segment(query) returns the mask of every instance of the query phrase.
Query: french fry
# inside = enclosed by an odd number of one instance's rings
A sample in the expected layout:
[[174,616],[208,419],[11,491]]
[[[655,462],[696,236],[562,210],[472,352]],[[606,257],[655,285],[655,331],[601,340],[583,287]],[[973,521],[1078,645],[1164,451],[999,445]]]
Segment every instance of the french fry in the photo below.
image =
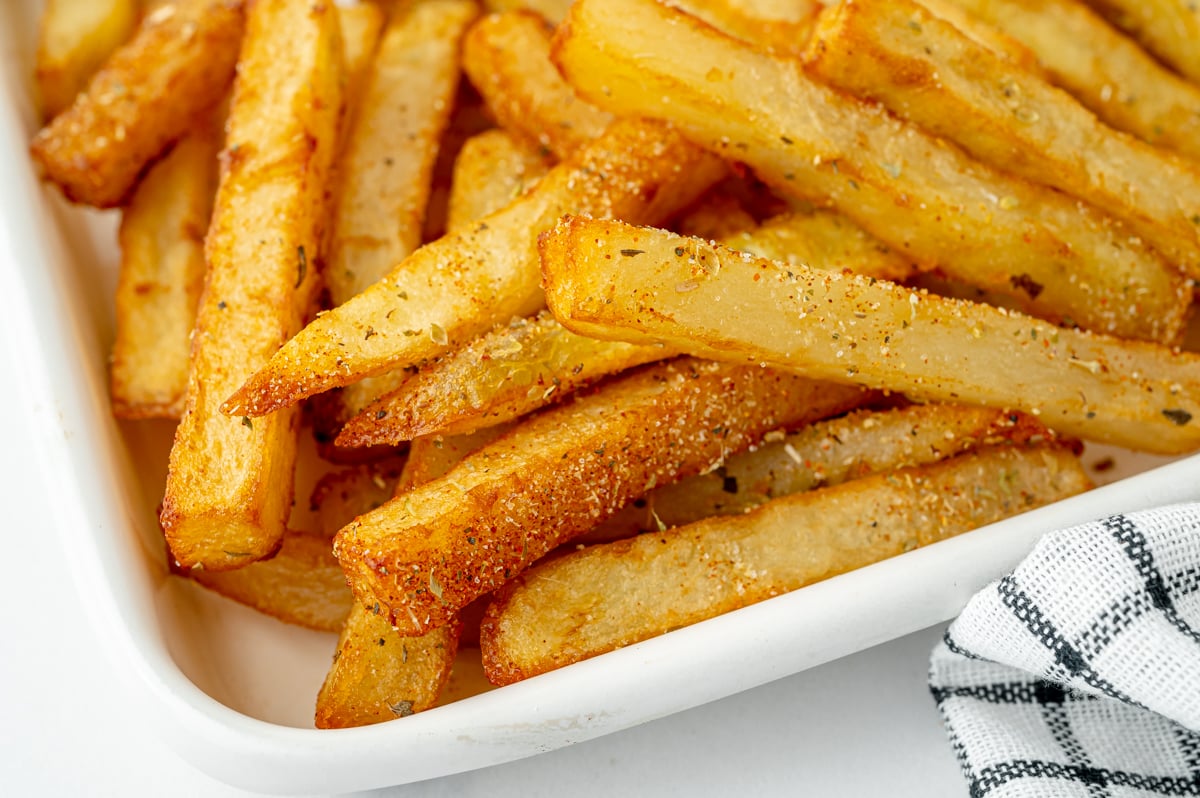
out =
[[949,404],[929,404],[882,410],[858,410],[836,419],[816,422],[788,435],[769,439],[755,449],[732,456],[720,469],[656,488],[580,539],[586,542],[616,539],[647,531],[659,531],[716,516],[741,514],[782,496],[835,485],[867,475],[936,462],[983,445],[1036,443],[1055,440],[1053,433],[1030,416],[1009,411]]
[[339,188],[325,282],[333,304],[340,305],[372,285],[420,245],[434,161],[451,112],[459,77],[458,56],[461,37],[478,11],[472,0],[425,0],[400,9],[390,21],[376,51],[339,163]]
[[321,477],[313,488],[309,501],[310,507],[315,514],[318,528],[330,541],[339,529],[354,518],[379,507],[395,495],[396,487],[403,469],[391,464],[373,464],[360,465],[329,472]]
[[533,314],[544,305],[535,239],[538,233],[569,212],[637,219],[664,218],[685,206],[716,180],[724,165],[686,143],[679,134],[663,124],[632,120],[620,121],[576,157],[555,167],[530,191],[470,229],[448,235],[417,250],[384,279],[345,304],[313,320],[225,402],[223,411],[233,416],[261,416],[311,395],[435,357],[511,318]]
[[285,622],[320,631],[337,632],[354,603],[352,594],[346,586],[344,574],[332,552],[329,536],[289,530],[284,533],[278,552],[270,558],[251,563],[240,569],[229,571],[215,571],[207,569],[193,569],[186,574],[208,589]]
[[1074,436],[1157,453],[1183,453],[1200,448],[1200,355],[1059,327],[991,306],[938,297],[860,275],[838,274],[758,259],[695,239],[614,222],[572,218],[542,237],[541,247],[548,303],[563,325],[581,334],[640,343],[659,342],[699,356],[795,369],[811,377],[897,391],[919,401],[952,401],[1028,411],[1052,429]]
[[251,9],[227,126],[221,178],[206,242],[207,277],[194,336],[186,406],[171,452],[161,522],[175,560],[185,569],[200,565],[215,570],[233,569],[270,554],[279,543],[291,506],[298,416],[293,410],[254,421],[221,415],[217,405],[299,328],[310,309],[318,283],[315,263],[321,233],[327,178],[336,144],[342,85],[338,17],[331,5],[298,0],[257,0]]
[[[597,340],[569,332],[547,313],[531,320],[514,320],[425,367],[348,422],[337,442],[346,447],[393,444],[431,433],[456,435],[519,417],[599,379],[631,367],[678,355],[679,351],[659,345],[644,346]],[[831,270],[852,269],[860,273],[894,280],[912,275],[912,266],[839,215],[820,211],[810,214],[794,213],[771,219],[756,228],[730,237],[729,245],[757,254]]]
[[374,2],[361,2],[354,5],[340,5],[336,7],[339,15],[339,26],[342,36],[344,65],[346,84],[344,105],[347,119],[352,113],[352,109],[357,108],[359,96],[376,49],[385,20],[383,9]]
[[747,514],[711,519],[671,530],[584,549],[533,568],[498,593],[485,617],[481,641],[487,678],[497,684],[507,684],[661,634],[953,536],[1086,490],[1088,479],[1071,451],[1063,449],[1002,447],[964,454],[945,462],[852,480],[842,485],[777,499]]
[[[456,621],[417,637],[403,638],[396,634],[385,616],[356,602],[339,621],[340,634],[332,664],[316,698],[315,725],[319,728],[346,728],[382,722],[419,712],[434,705],[448,681],[457,651],[461,624]],[[314,505],[319,502],[323,528],[331,538],[341,527],[412,486],[414,468],[425,460],[423,454],[415,453],[409,457],[398,479],[385,477],[369,466],[345,470],[314,491]]]
[[323,729],[362,726],[408,716],[432,707],[449,677],[458,645],[458,623],[435,628],[420,636],[402,637],[393,630],[385,614],[377,614],[356,604],[347,616],[339,638],[336,659],[319,691],[315,714],[315,726]]
[[1010,35],[1005,30],[993,25],[971,12],[956,0],[918,0],[919,4],[936,16],[952,25],[961,33],[976,43],[1024,70],[1042,77],[1046,77],[1037,55],[1023,43]]
[[533,148],[501,129],[490,129],[469,139],[462,148],[455,163],[451,190],[448,204],[447,229],[452,232],[463,230],[471,223],[499,210],[522,194],[543,177],[550,167],[549,161]]
[[561,158],[570,156],[602,133],[613,120],[613,116],[580,99],[554,70],[550,60],[550,31],[541,17],[528,11],[486,16],[474,25],[464,41],[463,68],[482,97],[488,109],[502,127]]
[[128,419],[160,417],[179,418],[184,408],[192,333],[204,280],[205,269],[203,239],[209,223],[218,176],[217,156],[222,142],[216,119],[198,125],[172,148],[171,152],[151,168],[135,190],[123,214],[118,235],[121,259],[115,303],[116,333],[112,351],[110,380],[113,415]]
[[1134,2],[1130,0],[1088,0],[1116,25],[1129,32],[1149,50],[1166,63],[1194,82],[1200,83],[1200,48],[1196,47],[1200,39],[1200,7],[1189,0],[1154,0]]
[[802,53],[822,5],[815,0],[683,0],[676,5],[730,36],[776,53],[798,55]]
[[895,281],[905,280],[913,276],[915,269],[912,263],[888,246],[867,233],[843,215],[823,210],[789,212],[769,219],[753,229],[723,238],[722,243],[728,247],[789,264],[807,264],[824,270],[837,271],[848,270],[859,274]]
[[1200,88],[1164,66],[1133,41],[1116,30],[1079,0],[952,0],[976,16],[1016,38],[1035,52],[1051,79],[1071,93],[1109,125],[1135,135],[1152,144],[1165,147],[1194,158],[1200,158],[1200,116],[1194,110],[1200,106]]
[[556,24],[564,18],[568,10],[572,0],[484,0],[484,6],[489,13],[501,13],[521,11],[533,12],[540,15],[552,24]]
[[1033,313],[1119,336],[1173,342],[1179,338],[1191,294],[1185,280],[1144,243],[1135,242],[1106,216],[1048,189],[979,164],[956,148],[877,108],[808,79],[798,62],[758,52],[652,0],[577,0],[555,37],[555,58],[567,78],[585,96],[601,106],[671,120],[698,142],[746,163],[777,190],[828,204],[920,266],[939,268],[950,276],[1012,296]]
[[516,320],[471,342],[418,372],[396,390],[384,396],[347,423],[337,441],[345,448],[398,443],[428,434],[461,435],[515,418],[551,403],[585,385],[628,368],[678,355],[665,346],[642,346],[593,339],[571,333],[547,313],[533,318]]
[[39,99],[43,117],[48,120],[68,107],[85,87],[92,76],[114,50],[127,40],[138,20],[137,0],[47,0],[39,24],[35,71]]
[[419,487],[351,523],[337,534],[334,549],[361,604],[380,603],[402,634],[420,634],[445,622],[456,610],[507,581],[549,550],[584,532],[650,488],[719,465],[727,456],[756,442],[770,430],[800,424],[857,404],[862,393],[762,369],[686,359],[652,366],[532,418],[507,435],[471,455],[444,477]]
[[45,177],[59,185],[69,200],[102,208],[118,206],[126,199],[145,167],[194,125],[199,114],[217,104],[228,88],[238,56],[244,24],[241,0],[180,0],[148,14],[131,41],[116,50],[73,104],[34,136],[30,153]]
[[808,50],[806,65],[810,73],[836,88],[882,103],[896,114],[954,142],[983,162],[1053,187],[1091,203],[1126,223],[1169,259],[1195,277],[1200,275],[1200,163],[1173,155],[1106,126],[1068,94],[980,46],[912,0],[885,3],[844,0],[823,13]]

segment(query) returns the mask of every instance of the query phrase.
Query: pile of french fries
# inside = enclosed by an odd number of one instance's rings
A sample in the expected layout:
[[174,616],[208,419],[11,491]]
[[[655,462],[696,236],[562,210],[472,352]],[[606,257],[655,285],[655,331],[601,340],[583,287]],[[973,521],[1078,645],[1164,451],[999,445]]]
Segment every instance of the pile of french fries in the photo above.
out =
[[[1149,3],[1009,0],[844,0],[826,7],[810,0],[540,0],[384,0],[339,6],[325,0],[47,0],[35,73],[46,120],[30,146],[37,168],[73,202],[120,210],[121,267],[111,368],[112,409],[119,418],[178,418],[160,519],[176,573],[281,620],[340,635],[314,714],[318,728],[354,726],[400,718],[462,695],[447,688],[457,659],[475,657],[493,684],[506,684],[652,637],[1087,490],[1080,439],[1170,455],[1200,450],[1200,356],[1180,349],[1200,268],[1200,12],[1182,0]],[[323,472],[304,515],[294,507],[300,435],[315,435]]]

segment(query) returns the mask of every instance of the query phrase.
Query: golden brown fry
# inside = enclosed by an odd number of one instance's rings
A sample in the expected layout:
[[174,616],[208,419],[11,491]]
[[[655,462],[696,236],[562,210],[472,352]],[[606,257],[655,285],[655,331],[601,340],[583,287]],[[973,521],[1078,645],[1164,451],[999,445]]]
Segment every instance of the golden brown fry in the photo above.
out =
[[985,48],[1009,62],[1028,72],[1045,77],[1041,64],[1036,54],[1024,44],[1011,36],[1005,31],[983,20],[968,10],[956,0],[916,0],[934,15],[952,25],[961,33],[977,44]]
[[531,569],[498,594],[485,617],[481,642],[486,672],[493,683],[506,684],[691,624],[926,545],[1087,490],[1089,481],[1073,454],[1065,449],[1004,447],[965,454],[939,464],[857,479],[839,486],[778,499],[748,514],[712,519],[669,531],[587,548]]
[[222,142],[216,120],[208,120],[178,142],[167,156],[153,166],[140,182],[122,216],[118,237],[122,255],[116,295],[116,334],[112,352],[110,379],[113,414],[120,418],[136,419],[157,417],[178,418],[183,413],[188,374],[191,337],[205,274],[203,240],[209,223],[218,176],[217,156]]
[[552,24],[556,24],[564,18],[572,0],[484,0],[484,7],[490,13],[500,13],[524,11],[536,13]]
[[561,158],[571,155],[602,133],[612,121],[613,116],[578,98],[550,63],[550,30],[542,18],[530,12],[511,12],[483,17],[471,30],[464,42],[463,67],[493,116],[502,127]]
[[726,34],[772,52],[797,56],[802,54],[822,5],[814,0],[682,0],[675,3],[678,7],[696,16]]
[[528,319],[518,319],[483,336],[425,368],[347,423],[337,441],[343,447],[395,444],[428,434],[461,435],[518,417],[546,405],[598,379],[635,366],[667,358],[679,353],[658,345],[642,346],[592,339],[569,332],[547,313]]
[[777,189],[828,204],[920,266],[937,267],[962,280],[1014,296],[1033,312],[1121,336],[1166,341],[1178,339],[1191,295],[1181,276],[1143,243],[1135,242],[1107,217],[1052,190],[980,165],[956,148],[875,107],[807,79],[797,62],[760,53],[652,0],[578,0],[556,35],[555,58],[569,80],[588,98],[604,106],[671,120],[697,141],[748,164]]
[[576,157],[555,167],[532,190],[470,229],[448,235],[417,250],[382,281],[345,304],[315,319],[227,400],[222,409],[232,415],[258,416],[295,403],[310,395],[434,357],[516,316],[531,315],[543,306],[535,236],[567,212],[635,219],[664,218],[690,202],[717,179],[724,165],[694,147],[668,126],[638,120],[620,121]]
[[328,536],[290,530],[284,533],[278,552],[271,558],[254,562],[234,571],[190,570],[188,575],[206,588],[282,621],[320,631],[335,632],[339,630],[353,603],[353,597],[346,585],[344,574],[332,552]]
[[384,613],[377,614],[355,603],[346,619],[339,641],[335,660],[318,694],[315,721],[317,728],[345,728],[382,722],[414,714],[434,705],[450,674],[458,644],[458,624],[443,626],[420,636],[402,637],[393,630]]
[[432,170],[453,105],[459,77],[458,58],[460,38],[478,11],[472,0],[424,0],[394,15],[377,47],[339,164],[339,191],[325,281],[333,304],[338,306],[372,285],[420,245]]
[[198,115],[215,105],[227,91],[237,61],[244,23],[241,0],[180,0],[147,15],[132,41],[116,50],[76,102],[35,135],[30,152],[46,178],[58,184],[70,201],[106,208],[124,202],[145,167],[195,124]]
[[362,2],[354,5],[337,5],[343,45],[343,57],[346,81],[344,105],[346,124],[358,105],[367,73],[374,55],[385,20],[384,11],[375,2]]
[[[464,625],[456,615],[443,626],[416,637],[399,637],[384,614],[356,602],[343,626],[332,666],[317,696],[316,725],[322,729],[366,725],[421,711],[438,703],[452,673]],[[492,429],[481,435],[440,440],[422,439],[415,441],[395,489],[395,496],[447,472],[466,454],[492,439]],[[342,504],[346,512],[339,518],[329,517],[339,528],[368,510],[366,503],[378,496],[378,485],[359,482],[350,486],[354,505]],[[473,616],[473,640],[478,641],[478,616]]]
[[755,228],[723,239],[722,243],[728,247],[788,264],[804,264],[826,270],[837,271],[848,270],[856,273],[894,281],[908,279],[916,272],[913,264],[886,245],[863,230],[843,215],[823,210],[790,212],[767,220]]
[[754,229],[759,226],[755,217],[738,196],[724,190],[729,181],[727,180],[713,188],[704,199],[686,213],[673,225],[673,229],[685,235],[694,236],[708,240],[723,240]]
[[[642,346],[593,339],[566,331],[552,316],[545,314],[535,319],[518,319],[429,364],[347,423],[338,442],[343,447],[393,444],[431,433],[455,435],[516,418],[558,400],[580,387],[628,368],[677,355],[678,351],[660,345]],[[790,263],[800,263],[833,270],[851,269],[862,274],[890,279],[906,278],[914,271],[910,265],[840,215],[819,211],[810,214],[794,213],[771,219],[762,225],[729,238],[729,246]]]
[[739,515],[775,498],[901,468],[930,464],[981,446],[1008,443],[1021,444],[1054,441],[1054,434],[1030,416],[1003,410],[947,404],[929,404],[880,411],[859,410],[837,419],[816,422],[789,435],[771,438],[757,448],[731,457],[720,469],[654,489],[641,500],[630,505],[586,536],[588,542],[617,539],[646,531],[657,531],[722,515]]
[[[783,265],[669,233],[611,222],[576,218],[566,220],[540,241],[548,302],[563,325],[582,334],[641,343],[660,342],[700,356],[792,368],[810,376],[902,392],[916,400],[955,401],[1028,411],[1048,426],[1066,434],[1145,451],[1177,454],[1200,448],[1200,355],[1055,326],[998,308],[925,294],[872,278]],[[637,251],[637,257],[621,258],[620,251]]]
[[1145,52],[1138,44],[1114,29],[1079,0],[952,0],[979,17],[1016,38],[1034,51],[1052,80],[1069,91],[1109,125],[1131,133],[1155,145],[1166,147],[1194,158],[1200,158],[1200,94],[1200,87],[1180,77]]
[[471,455],[444,477],[419,487],[339,531],[334,548],[361,603],[383,605],[402,634],[419,634],[438,625],[473,599],[496,588],[556,546],[584,532],[650,488],[718,465],[730,454],[751,445],[772,429],[800,424],[857,403],[861,393],[749,366],[736,366],[686,359],[652,366],[532,418],[507,435]]
[[297,0],[257,0],[250,13],[228,122],[221,180],[206,243],[208,274],[194,338],[186,408],[172,448],[161,521],[175,560],[185,569],[198,565],[217,570],[239,567],[269,554],[278,546],[291,505],[298,416],[293,410],[262,419],[231,418],[218,412],[219,402],[277,350],[299,327],[310,307],[318,280],[314,260],[321,234],[327,177],[335,148],[341,101],[341,56],[336,14],[331,5]]
[[426,436],[415,439],[411,445],[409,462],[397,487],[396,495],[443,476],[460,463],[464,458],[508,433],[512,428],[512,424],[500,424],[480,429],[469,434],[446,436]]
[[1193,82],[1200,83],[1200,10],[1200,6],[1189,0],[1087,0],[1115,24],[1133,35],[1149,50]]
[[35,71],[39,99],[43,117],[50,119],[68,107],[85,87],[92,76],[114,50],[126,41],[137,23],[138,11],[136,0],[47,0],[40,16]]
[[550,167],[550,162],[535,149],[501,129],[490,129],[470,138],[463,146],[455,163],[447,217],[447,229],[452,232],[463,230],[471,223],[499,210],[521,195],[546,174]]
[[898,115],[956,143],[982,161],[1075,196],[1124,221],[1175,264],[1200,277],[1200,164],[1171,154],[1107,127],[1065,92],[997,56],[911,0],[884,3],[847,0],[825,12],[810,44],[806,66],[811,74],[840,89],[881,103]]

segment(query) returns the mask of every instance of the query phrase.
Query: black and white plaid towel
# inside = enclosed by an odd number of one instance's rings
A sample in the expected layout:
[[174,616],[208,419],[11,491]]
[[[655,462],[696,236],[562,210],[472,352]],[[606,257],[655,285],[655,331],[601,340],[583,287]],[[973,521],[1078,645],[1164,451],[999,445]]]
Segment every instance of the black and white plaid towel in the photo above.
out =
[[1057,796],[1200,796],[1200,505],[1186,504],[1115,517],[1048,534],[1015,571],[976,594],[932,654],[930,684],[973,797]]

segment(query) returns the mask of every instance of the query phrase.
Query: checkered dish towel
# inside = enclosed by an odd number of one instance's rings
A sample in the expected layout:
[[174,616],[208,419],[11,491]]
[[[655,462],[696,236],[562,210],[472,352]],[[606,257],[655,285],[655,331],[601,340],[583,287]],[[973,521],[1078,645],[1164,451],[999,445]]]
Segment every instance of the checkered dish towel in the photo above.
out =
[[973,797],[1028,798],[1035,796],[1200,796],[1200,504],[1187,504],[1113,517],[1046,535],[1015,571],[976,594],[932,654],[930,684]]

